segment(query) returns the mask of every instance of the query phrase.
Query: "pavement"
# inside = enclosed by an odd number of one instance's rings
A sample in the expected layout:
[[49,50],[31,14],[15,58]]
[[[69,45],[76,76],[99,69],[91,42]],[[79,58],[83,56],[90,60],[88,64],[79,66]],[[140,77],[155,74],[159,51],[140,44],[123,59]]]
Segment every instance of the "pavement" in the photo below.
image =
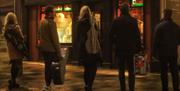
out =
[[[44,65],[43,63],[36,60],[31,60],[33,61],[24,61],[23,64],[23,74],[18,80],[18,81],[21,85],[21,87],[17,89],[13,89],[12,91],[41,91],[44,84]],[[71,64],[67,64],[66,69],[65,79],[65,83],[62,85],[53,85],[52,83],[53,91],[84,91],[83,86],[84,88],[83,77],[83,67],[81,66]],[[119,88],[118,73],[116,69],[112,69],[100,67],[99,66],[97,74],[93,87],[93,91],[120,91]],[[161,91],[161,86],[160,75],[157,73],[148,73],[145,75],[136,75],[136,80],[135,91]],[[7,53],[1,52],[0,53],[0,91],[8,91],[7,87],[8,83],[9,82],[7,82],[10,77],[10,66],[8,60],[9,59]],[[169,87],[170,91],[174,91],[172,89],[171,79],[169,79]]]

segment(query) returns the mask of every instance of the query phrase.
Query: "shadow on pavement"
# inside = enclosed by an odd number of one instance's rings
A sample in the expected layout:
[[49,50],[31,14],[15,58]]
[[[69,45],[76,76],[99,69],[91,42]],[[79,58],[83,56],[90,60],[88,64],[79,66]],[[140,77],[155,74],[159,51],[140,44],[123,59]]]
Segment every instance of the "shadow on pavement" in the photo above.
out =
[[6,89],[8,90],[5,91],[34,91],[32,90],[31,90],[26,87],[22,87],[18,88],[15,88],[11,90]]

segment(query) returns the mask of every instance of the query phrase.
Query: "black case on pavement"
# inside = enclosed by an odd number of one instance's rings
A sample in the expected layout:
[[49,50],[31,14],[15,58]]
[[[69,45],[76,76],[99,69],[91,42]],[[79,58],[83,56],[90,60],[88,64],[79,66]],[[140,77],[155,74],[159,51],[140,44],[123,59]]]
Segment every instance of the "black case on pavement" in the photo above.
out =
[[53,83],[57,85],[60,85],[64,83],[61,79],[60,66],[60,62],[58,61],[56,62],[52,62],[52,73]]

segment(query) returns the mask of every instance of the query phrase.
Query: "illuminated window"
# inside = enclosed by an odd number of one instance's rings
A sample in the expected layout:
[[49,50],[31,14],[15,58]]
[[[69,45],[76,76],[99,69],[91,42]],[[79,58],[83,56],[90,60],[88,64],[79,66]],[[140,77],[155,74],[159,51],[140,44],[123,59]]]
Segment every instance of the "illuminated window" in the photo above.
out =
[[[59,39],[59,42],[62,43],[72,43],[72,10],[71,5],[59,5],[55,7],[54,10],[56,13],[54,19],[55,23],[56,21],[58,35]],[[42,7],[41,10],[41,20],[45,18],[45,16],[44,11],[45,7]]]
[[72,10],[70,5],[64,5],[63,7],[61,6],[57,6],[55,10],[56,10],[56,15],[54,19],[54,21],[55,21],[57,25],[57,29],[60,43],[72,43],[72,12],[71,12]]

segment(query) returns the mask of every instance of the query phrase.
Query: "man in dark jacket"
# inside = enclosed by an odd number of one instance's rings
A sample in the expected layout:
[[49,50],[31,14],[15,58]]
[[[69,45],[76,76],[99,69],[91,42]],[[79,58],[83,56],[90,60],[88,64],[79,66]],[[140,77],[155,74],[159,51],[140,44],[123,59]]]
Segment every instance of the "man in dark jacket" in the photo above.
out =
[[113,45],[114,47],[115,45],[115,53],[118,61],[119,71],[119,78],[121,87],[121,91],[126,91],[125,78],[125,63],[128,69],[129,77],[129,91],[134,91],[135,79],[134,62],[133,58],[135,53],[137,53],[140,51],[141,47],[140,30],[139,32],[137,21],[136,19],[130,16],[129,12],[129,8],[127,4],[123,4],[120,8],[121,12],[121,16],[114,20],[112,26],[112,30],[111,28],[110,35],[111,41]]
[[170,70],[172,75],[173,81],[173,85],[174,91],[179,91],[178,89],[179,83],[178,74],[177,57],[178,56],[177,52],[177,48],[180,42],[180,31],[178,25],[174,23],[172,19],[171,20],[172,10],[168,9],[165,9],[164,12],[164,17],[161,21],[156,27],[155,31],[154,40],[153,53],[154,57],[158,59],[160,61],[161,67],[161,73],[162,87],[162,91],[168,91],[168,65],[170,66]]
[[46,6],[45,11],[45,19],[41,21],[40,26],[40,32],[39,36],[40,38],[40,43],[39,48],[40,46],[40,52],[41,52],[45,62],[45,80],[46,84],[43,89],[43,91],[47,91],[51,89],[50,85],[52,80],[52,73],[51,69],[52,63],[53,61],[57,61],[61,59],[60,45],[58,37],[56,23],[53,21],[54,17],[54,13],[53,8],[54,10],[53,6],[49,5],[50,6]]

